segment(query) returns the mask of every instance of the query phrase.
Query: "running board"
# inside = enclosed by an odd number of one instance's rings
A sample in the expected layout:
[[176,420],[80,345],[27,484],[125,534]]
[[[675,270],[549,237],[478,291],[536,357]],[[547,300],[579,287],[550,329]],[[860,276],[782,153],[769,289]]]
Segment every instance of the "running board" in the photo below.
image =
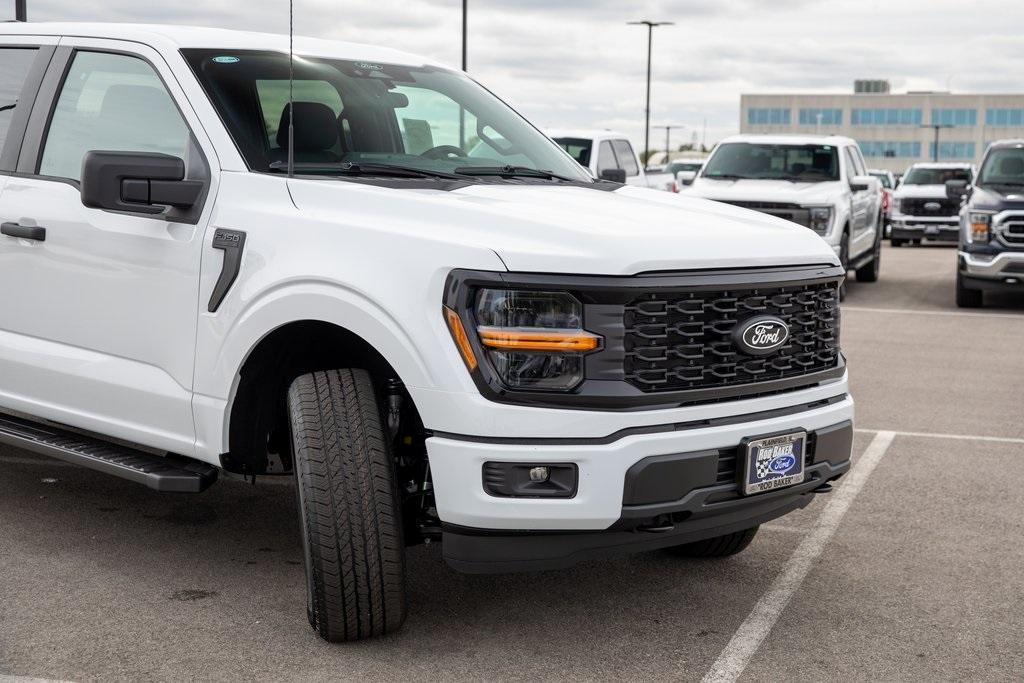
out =
[[178,492],[195,493],[203,491],[217,480],[217,468],[209,464],[175,455],[160,456],[56,427],[6,415],[0,415],[0,443],[31,451],[135,482],[161,492]]

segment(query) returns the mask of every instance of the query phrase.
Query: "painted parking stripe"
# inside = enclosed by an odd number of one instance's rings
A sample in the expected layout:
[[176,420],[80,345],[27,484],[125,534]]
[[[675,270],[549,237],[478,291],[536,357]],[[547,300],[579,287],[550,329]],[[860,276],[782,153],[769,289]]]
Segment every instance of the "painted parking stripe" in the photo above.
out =
[[830,499],[810,533],[804,538],[788,560],[768,591],[763,595],[703,678],[703,683],[718,683],[735,681],[742,673],[767,636],[825,548],[857,495],[894,440],[896,433],[889,431],[879,431],[848,474],[830,495]]
[[[896,430],[891,432],[898,436],[932,438],[988,442],[1018,444],[1024,444],[1024,438],[1004,437],[998,437],[978,435],[967,435],[929,432],[901,431]],[[858,428],[853,431],[860,433],[879,433],[883,430],[868,429],[863,428]]]
[[849,312],[861,312],[886,314],[946,316],[991,318],[997,318],[1010,319],[1024,322],[1024,315],[1004,313],[992,313],[957,311],[928,310],[898,309],[866,307],[861,307],[841,306],[842,313]]

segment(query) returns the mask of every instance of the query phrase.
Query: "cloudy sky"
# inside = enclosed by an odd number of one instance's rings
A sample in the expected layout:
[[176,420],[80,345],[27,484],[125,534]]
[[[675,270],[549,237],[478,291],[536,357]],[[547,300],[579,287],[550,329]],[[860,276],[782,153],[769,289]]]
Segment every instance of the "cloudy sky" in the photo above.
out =
[[[607,127],[623,130],[642,144],[646,29],[625,24],[636,19],[674,21],[676,25],[655,30],[652,125],[684,125],[689,128],[672,136],[675,143],[706,135],[708,143],[738,130],[740,92],[849,92],[855,78],[890,78],[895,90],[949,89],[960,92],[1024,92],[1024,3],[1014,0],[470,0],[469,71],[543,127]],[[298,34],[395,46],[458,65],[460,57],[461,0],[294,0]],[[101,0],[28,0],[30,20],[149,22],[189,24],[277,32],[287,31],[287,0]],[[651,146],[663,145],[664,131],[654,131]]]

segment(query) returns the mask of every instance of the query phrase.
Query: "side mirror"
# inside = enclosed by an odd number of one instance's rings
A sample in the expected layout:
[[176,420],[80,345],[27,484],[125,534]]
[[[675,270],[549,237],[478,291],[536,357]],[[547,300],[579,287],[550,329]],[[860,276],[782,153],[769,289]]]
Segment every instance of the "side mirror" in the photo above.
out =
[[602,180],[625,184],[626,180],[626,170],[619,168],[615,168],[613,169],[605,169],[601,171],[600,176]]
[[850,182],[850,189],[855,192],[866,191],[870,189],[873,180],[874,180],[872,176],[854,176]]
[[961,200],[969,193],[968,182],[964,180],[950,180],[945,182],[946,195],[948,199]]
[[82,202],[86,207],[119,211],[152,214],[161,214],[167,207],[188,208],[195,205],[203,191],[203,182],[185,180],[185,162],[177,157],[158,153],[90,151],[84,156],[81,183]]

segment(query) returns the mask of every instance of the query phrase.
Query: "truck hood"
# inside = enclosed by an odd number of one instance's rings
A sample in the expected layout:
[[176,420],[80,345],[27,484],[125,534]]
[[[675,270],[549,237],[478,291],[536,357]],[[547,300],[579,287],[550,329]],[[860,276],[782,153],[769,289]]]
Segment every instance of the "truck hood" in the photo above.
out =
[[900,199],[901,198],[946,199],[947,198],[945,185],[902,185],[894,191],[894,198]]
[[342,181],[293,179],[287,182],[299,213],[364,229],[387,231],[398,242],[404,235],[493,250],[511,271],[528,272],[625,275],[656,271],[837,263],[835,254],[820,237],[803,227],[756,212],[676,194],[631,187],[608,191],[565,185],[478,184],[451,191],[389,188]]
[[759,201],[804,204],[831,204],[844,194],[844,184],[840,181],[808,183],[793,182],[782,180],[721,180],[697,177],[684,194],[722,201]]

